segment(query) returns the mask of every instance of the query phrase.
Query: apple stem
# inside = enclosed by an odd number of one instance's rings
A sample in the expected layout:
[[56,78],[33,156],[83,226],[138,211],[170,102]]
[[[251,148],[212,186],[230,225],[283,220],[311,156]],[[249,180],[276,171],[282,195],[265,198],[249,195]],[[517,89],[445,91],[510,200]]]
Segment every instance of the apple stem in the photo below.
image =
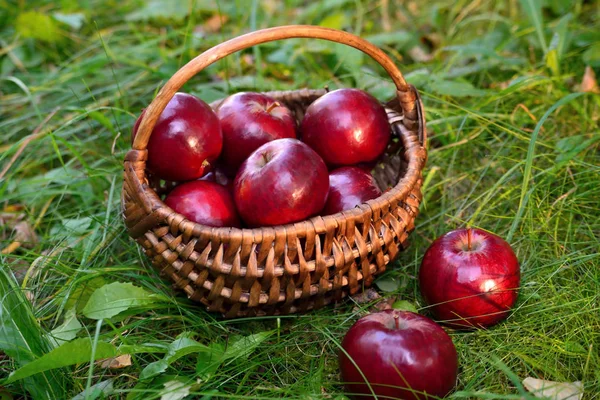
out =
[[398,315],[394,315],[395,325],[397,330],[398,329],[399,331],[400,327],[399,322],[399,317]]
[[327,93],[329,93],[330,89],[329,91],[329,86],[327,85],[325,85],[324,88]]
[[270,113],[275,107],[279,107],[280,105],[280,103],[276,102],[272,103],[271,103],[266,110],[267,113]]
[[471,245],[472,235],[471,228],[467,228],[467,232],[468,246],[468,251],[471,251]]

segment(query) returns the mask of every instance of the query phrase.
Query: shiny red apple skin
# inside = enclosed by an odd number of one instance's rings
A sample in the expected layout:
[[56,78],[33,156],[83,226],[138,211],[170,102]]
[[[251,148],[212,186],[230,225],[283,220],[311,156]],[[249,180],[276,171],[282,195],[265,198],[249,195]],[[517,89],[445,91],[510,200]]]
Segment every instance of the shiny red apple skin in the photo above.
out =
[[265,94],[250,92],[241,92],[226,98],[216,111],[221,123],[223,135],[223,149],[221,158],[228,174],[235,176],[237,169],[258,147],[270,141],[285,138],[297,138],[297,127],[295,118],[292,112],[286,107]]
[[252,227],[280,225],[300,221],[317,214],[321,211],[325,203],[329,187],[329,177],[326,165],[316,152],[305,144],[296,139],[279,139],[267,143],[258,148],[241,166],[234,181],[234,197],[237,208],[242,219],[247,225]]
[[301,123],[302,140],[315,150],[329,166],[342,166],[374,161],[385,151],[391,136],[391,130],[384,107],[373,97],[366,92],[356,89],[340,89],[327,93],[316,100],[309,106]]
[[326,204],[321,215],[328,215],[351,209],[369,200],[379,197],[382,193],[371,174],[358,167],[352,166],[341,167],[332,171],[329,175],[329,181],[330,183],[329,192]]
[[196,222],[204,225],[216,227],[240,227],[241,223],[231,194],[229,190],[223,186],[217,183],[209,181],[198,180],[181,184],[174,188],[167,196],[164,202],[175,211],[185,216],[188,220]]
[[509,244],[500,237],[479,229],[471,229],[470,237],[471,248],[469,252],[469,229],[460,229],[444,234],[433,242],[424,255],[419,273],[420,290],[432,313],[437,320],[457,328],[476,328],[492,326],[506,318],[517,299],[520,282],[520,269],[518,260]]
[[[196,179],[204,175],[209,165],[217,159],[221,152],[223,143],[223,138],[219,120],[209,105],[193,95],[182,93],[176,93],[160,116],[154,128],[147,147],[148,152],[147,169],[161,179],[172,181],[187,181]],[[134,124],[132,140],[135,136],[145,110]]]
[[[430,399],[434,396],[443,397],[453,388],[456,382],[458,369],[457,352],[451,339],[441,327],[427,317],[407,311],[393,310],[385,310],[362,317],[347,332],[342,342],[343,351],[338,354],[342,380],[345,384],[346,392],[354,399],[374,399],[372,391],[380,398],[416,399]],[[371,387],[365,383],[365,378]]]

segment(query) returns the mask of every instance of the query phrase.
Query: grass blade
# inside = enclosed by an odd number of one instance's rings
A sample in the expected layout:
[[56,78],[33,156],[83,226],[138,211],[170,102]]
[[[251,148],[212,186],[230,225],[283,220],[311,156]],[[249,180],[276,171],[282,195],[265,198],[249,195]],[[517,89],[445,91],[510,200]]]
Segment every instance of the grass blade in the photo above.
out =
[[[30,304],[18,287],[7,267],[1,266],[0,274],[0,348],[20,366],[27,366],[48,351],[51,347],[41,329],[31,309]],[[64,398],[65,377],[58,370],[51,373],[45,373],[26,379],[23,384],[25,389],[30,393],[33,398],[46,399]]]
[[539,132],[544,123],[551,114],[559,107],[568,103],[584,94],[579,92],[570,94],[564,97],[550,107],[536,125],[536,126],[532,134],[528,149],[522,183],[520,200],[518,209],[507,237],[508,242],[510,242],[521,220],[524,209],[527,204],[529,183],[530,183],[533,160],[535,150],[535,146]]
[[543,50],[544,54],[547,54],[548,48],[544,32],[543,20],[541,6],[541,1],[537,0],[520,0],[521,6],[532,24],[535,28],[541,46]]

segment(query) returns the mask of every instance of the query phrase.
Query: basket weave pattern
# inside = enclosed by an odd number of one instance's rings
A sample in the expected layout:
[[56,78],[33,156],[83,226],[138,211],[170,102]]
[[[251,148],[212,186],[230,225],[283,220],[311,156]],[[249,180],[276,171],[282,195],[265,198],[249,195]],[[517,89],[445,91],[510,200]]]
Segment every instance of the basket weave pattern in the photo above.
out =
[[[128,233],[141,245],[154,266],[192,299],[228,317],[287,314],[315,309],[339,300],[369,285],[406,246],[409,233],[413,230],[421,198],[422,170],[426,161],[424,120],[422,107],[415,89],[396,76],[390,74],[399,89],[397,98],[385,105],[395,140],[388,147],[384,156],[375,169],[374,177],[385,194],[353,209],[329,216],[317,216],[308,220],[282,226],[247,229],[209,227],[189,221],[164,204],[160,197],[175,185],[171,182],[161,182],[146,173],[147,141],[157,117],[179,87],[199,70],[234,51],[267,41],[290,37],[317,37],[358,47],[364,43],[348,43],[347,35],[356,40],[362,40],[349,34],[321,28],[299,26],[274,28],[253,33],[227,42],[199,56],[181,69],[165,86],[147,110],[132,149],[125,157],[122,211]],[[307,107],[326,92],[322,90],[303,90],[266,93],[292,110],[298,120],[302,118]],[[372,56],[375,49],[360,49]],[[219,102],[210,105],[215,109]],[[218,55],[211,58],[211,51]]]

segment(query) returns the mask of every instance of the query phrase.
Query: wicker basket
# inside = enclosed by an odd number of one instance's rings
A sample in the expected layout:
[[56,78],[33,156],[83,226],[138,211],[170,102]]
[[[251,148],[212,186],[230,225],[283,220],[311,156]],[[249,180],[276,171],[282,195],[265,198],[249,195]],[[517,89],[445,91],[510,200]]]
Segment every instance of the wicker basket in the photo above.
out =
[[[206,51],[192,60],[173,75],[146,110],[131,150],[127,153],[124,163],[124,182],[122,194],[122,211],[128,233],[143,247],[152,264],[193,300],[203,303],[211,311],[221,312],[227,317],[287,314],[315,309],[339,300],[368,286],[407,245],[408,234],[413,230],[421,198],[422,172],[427,156],[425,148],[426,133],[422,105],[415,88],[407,84],[399,70],[381,50],[363,39],[346,32],[312,26],[281,26],[257,31],[229,40]],[[258,44],[288,38],[317,38],[345,44],[357,48],[373,58],[385,69],[397,87],[397,98],[385,104],[392,131],[395,137],[373,174],[385,194],[353,209],[329,216],[317,216],[302,222],[280,226],[247,229],[210,227],[191,222],[164,204],[160,197],[175,184],[157,181],[145,172],[148,141],[157,119],[169,101],[185,82],[211,64],[235,52]],[[299,121],[308,106],[326,91],[304,89],[295,91],[267,93],[291,109]]]

